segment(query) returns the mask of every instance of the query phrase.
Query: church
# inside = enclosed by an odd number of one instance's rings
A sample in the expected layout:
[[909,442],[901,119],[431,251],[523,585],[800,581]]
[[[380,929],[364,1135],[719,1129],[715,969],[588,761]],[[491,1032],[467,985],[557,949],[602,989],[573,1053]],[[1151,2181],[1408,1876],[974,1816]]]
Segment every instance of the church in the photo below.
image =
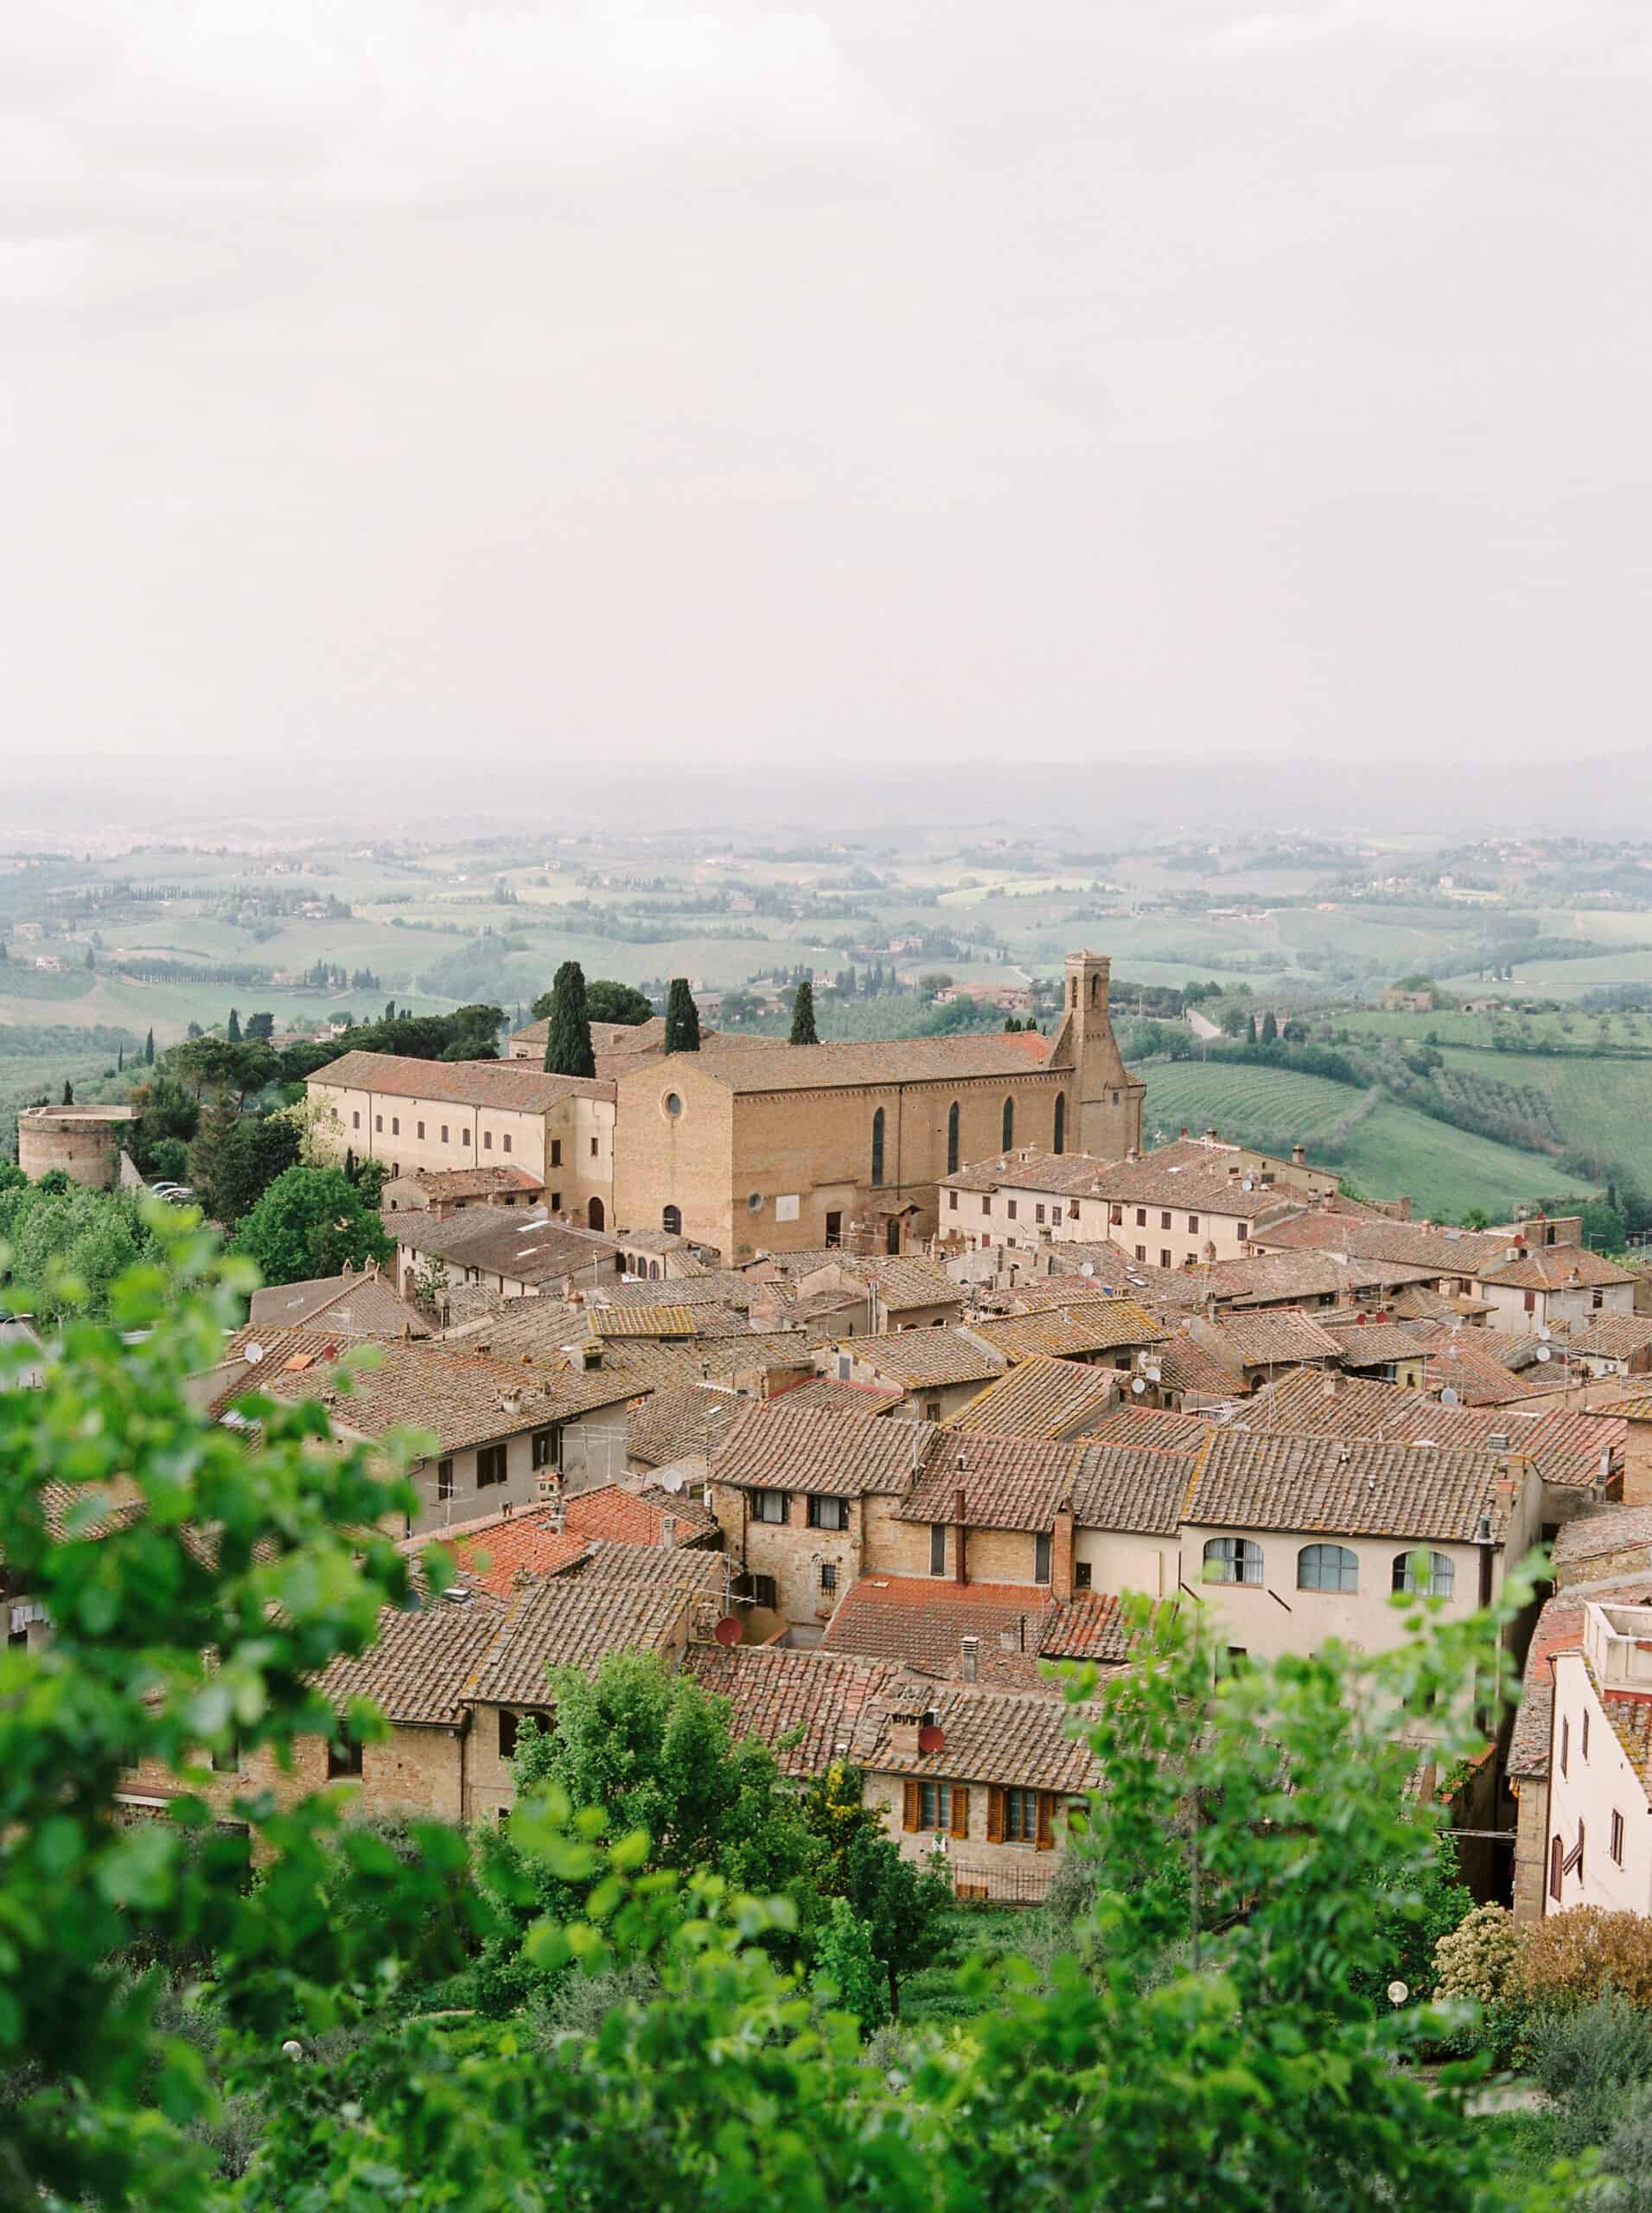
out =
[[520,1061],[413,1063],[355,1051],[314,1074],[308,1088],[338,1115],[338,1145],[403,1170],[478,1169],[506,1162],[540,1183],[551,1212],[596,1229],[678,1233],[737,1266],[759,1252],[811,1250],[839,1244],[897,1253],[934,1233],[941,1178],[1017,1146],[1115,1159],[1140,1146],[1145,1087],[1126,1071],[1110,1024],[1108,958],[1082,951],[1066,957],[1062,1017],[1053,1035],[999,1032],[797,1046],[775,1040],[710,1032],[698,1052],[664,1055],[650,1024],[598,1054],[596,1079],[550,1077]]

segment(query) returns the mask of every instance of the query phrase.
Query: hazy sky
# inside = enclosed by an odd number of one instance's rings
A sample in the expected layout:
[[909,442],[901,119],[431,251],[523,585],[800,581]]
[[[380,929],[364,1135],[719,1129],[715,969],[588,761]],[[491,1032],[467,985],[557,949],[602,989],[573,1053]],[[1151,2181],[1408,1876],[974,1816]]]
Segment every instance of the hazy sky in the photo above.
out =
[[743,0],[50,0],[0,9],[0,751],[234,750],[279,781],[309,759],[446,761],[468,787],[520,761],[745,760],[804,781],[856,760],[1254,751],[1427,760],[1609,751],[1645,742],[1652,226],[1652,16],[1627,0],[834,0],[790,9]]

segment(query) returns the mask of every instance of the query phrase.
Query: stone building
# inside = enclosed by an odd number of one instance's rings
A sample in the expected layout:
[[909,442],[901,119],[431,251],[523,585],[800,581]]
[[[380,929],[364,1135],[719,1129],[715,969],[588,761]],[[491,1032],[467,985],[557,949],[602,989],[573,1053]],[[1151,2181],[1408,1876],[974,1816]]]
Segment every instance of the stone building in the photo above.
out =
[[1585,1905],[1652,1917],[1652,1611],[1645,1604],[1585,1598],[1578,1637],[1553,1652],[1547,1845],[1543,1908],[1545,1916]]
[[112,1189],[118,1176],[122,1132],[136,1117],[131,1106],[93,1104],[84,1106],[48,1106],[21,1110],[17,1117],[18,1164],[32,1182],[59,1170],[75,1183],[95,1189]]

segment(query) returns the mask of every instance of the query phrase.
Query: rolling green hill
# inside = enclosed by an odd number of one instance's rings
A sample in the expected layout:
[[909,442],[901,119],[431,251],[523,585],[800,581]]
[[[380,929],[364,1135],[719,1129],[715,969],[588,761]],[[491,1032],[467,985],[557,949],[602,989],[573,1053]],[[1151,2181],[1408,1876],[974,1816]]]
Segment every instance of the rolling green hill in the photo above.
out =
[[1314,1159],[1317,1138],[1332,1164],[1358,1189],[1378,1199],[1410,1195],[1419,1212],[1455,1218],[1477,1207],[1494,1220],[1506,1217],[1515,1206],[1572,1194],[1579,1185],[1554,1163],[1434,1120],[1419,1112],[1319,1076],[1266,1068],[1186,1062],[1149,1062],[1137,1069],[1147,1083],[1145,1127],[1150,1143],[1174,1136],[1182,1125],[1198,1131],[1215,1126],[1223,1136],[1284,1152],[1299,1140]]

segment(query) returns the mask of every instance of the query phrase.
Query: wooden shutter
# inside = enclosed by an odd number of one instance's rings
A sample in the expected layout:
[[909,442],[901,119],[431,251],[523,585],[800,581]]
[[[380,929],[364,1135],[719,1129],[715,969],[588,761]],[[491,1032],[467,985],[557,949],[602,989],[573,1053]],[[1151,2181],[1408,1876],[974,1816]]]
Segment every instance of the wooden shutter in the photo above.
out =
[[989,1786],[987,1796],[987,1841],[996,1843],[1003,1841],[1005,1827],[1004,1790],[1000,1786]]
[[952,1788],[950,1834],[955,1838],[966,1838],[968,1834],[968,1791],[966,1787],[954,1783]]
[[919,1829],[921,1821],[921,1804],[920,1786],[916,1780],[908,1779],[903,1785],[903,1829],[907,1832],[915,1832]]
[[1041,1851],[1054,1849],[1053,1819],[1054,1801],[1052,1793],[1040,1792],[1037,1797],[1037,1811],[1036,1847]]

